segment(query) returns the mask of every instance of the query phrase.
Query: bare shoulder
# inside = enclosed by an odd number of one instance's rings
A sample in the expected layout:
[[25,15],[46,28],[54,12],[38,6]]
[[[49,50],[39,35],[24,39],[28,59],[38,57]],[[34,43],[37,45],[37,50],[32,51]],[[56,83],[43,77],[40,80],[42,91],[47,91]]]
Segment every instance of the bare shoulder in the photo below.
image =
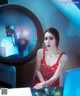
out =
[[43,49],[41,48],[42,49],[38,49],[37,53],[42,53]]
[[66,61],[68,58],[67,54],[66,53],[66,52],[61,52],[63,51],[58,50],[57,54],[61,54],[62,53],[62,55],[60,59],[61,60],[62,60]]
[[37,55],[37,56],[41,57],[43,52],[43,48],[39,49],[38,48]]
[[68,58],[67,54],[63,54],[61,57],[60,61],[65,61],[66,62]]

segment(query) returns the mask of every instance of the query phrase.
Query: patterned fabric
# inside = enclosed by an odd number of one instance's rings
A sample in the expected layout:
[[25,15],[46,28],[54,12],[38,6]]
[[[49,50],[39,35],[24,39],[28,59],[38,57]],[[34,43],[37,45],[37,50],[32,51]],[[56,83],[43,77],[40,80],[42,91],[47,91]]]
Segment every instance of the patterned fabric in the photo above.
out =
[[[43,77],[45,81],[51,78],[54,74],[58,67],[58,64],[60,63],[58,63],[62,55],[66,53],[64,52],[60,53],[60,54],[56,63],[51,66],[46,65],[45,58],[45,53],[46,49],[43,49],[43,57],[41,61],[41,72]],[[59,77],[55,82],[50,85],[50,87],[57,86],[59,86]],[[36,76],[33,86],[38,83],[40,82],[37,76]]]
[[31,88],[32,96],[63,96],[63,87],[46,87],[46,88],[39,90],[37,90],[33,88]]

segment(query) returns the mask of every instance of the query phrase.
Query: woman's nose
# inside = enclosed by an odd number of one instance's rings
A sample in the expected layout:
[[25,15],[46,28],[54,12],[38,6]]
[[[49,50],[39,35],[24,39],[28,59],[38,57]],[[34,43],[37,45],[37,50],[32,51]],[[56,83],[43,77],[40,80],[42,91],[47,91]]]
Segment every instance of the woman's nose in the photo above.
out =
[[51,42],[49,41],[51,40],[47,39],[47,43]]

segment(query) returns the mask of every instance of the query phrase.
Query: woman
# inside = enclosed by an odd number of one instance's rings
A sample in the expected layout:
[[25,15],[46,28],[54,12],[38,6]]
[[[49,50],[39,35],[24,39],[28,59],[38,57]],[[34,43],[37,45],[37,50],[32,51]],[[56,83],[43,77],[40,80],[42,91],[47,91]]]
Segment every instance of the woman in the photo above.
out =
[[58,48],[59,42],[59,34],[57,30],[53,28],[49,28],[49,29],[45,31],[44,36],[44,41],[46,48],[40,49],[38,50],[37,55],[37,61],[36,59],[37,63],[35,64],[37,64],[36,68],[37,76],[35,79],[34,83],[33,85],[35,89],[43,89],[45,87],[52,86],[50,87],[55,86],[59,86],[59,78],[60,74],[62,71],[65,65],[67,60],[67,56],[65,52],[61,52]]

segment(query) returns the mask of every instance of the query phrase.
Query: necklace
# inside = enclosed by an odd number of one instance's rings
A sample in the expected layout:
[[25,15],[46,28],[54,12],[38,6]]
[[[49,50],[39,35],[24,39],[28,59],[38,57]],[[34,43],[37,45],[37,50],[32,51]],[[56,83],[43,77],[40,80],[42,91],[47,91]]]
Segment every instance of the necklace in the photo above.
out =
[[48,57],[50,58],[54,57],[52,58],[55,58],[55,55],[53,54],[48,54]]
[[49,55],[49,57],[52,57],[52,55]]
[[53,50],[51,53],[48,49],[47,54],[47,56],[50,58],[55,58],[56,56],[57,51],[56,49],[54,53]]

